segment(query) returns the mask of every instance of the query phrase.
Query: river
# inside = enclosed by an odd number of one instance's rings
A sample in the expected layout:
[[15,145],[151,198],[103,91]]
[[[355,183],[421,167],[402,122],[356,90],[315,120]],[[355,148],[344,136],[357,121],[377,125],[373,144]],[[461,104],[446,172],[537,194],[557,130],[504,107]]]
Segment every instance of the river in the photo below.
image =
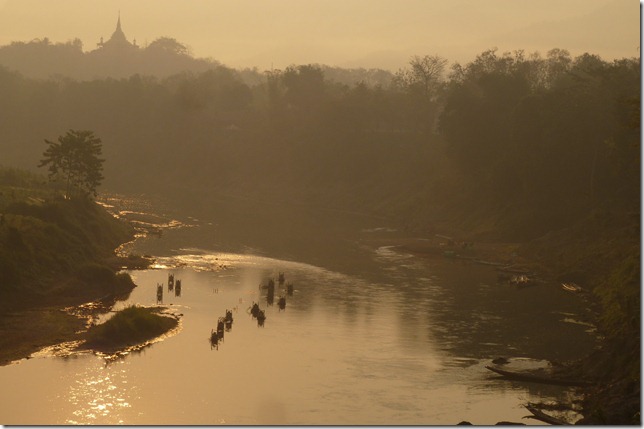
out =
[[[135,241],[128,250],[157,257],[155,268],[130,272],[137,286],[127,299],[116,304],[115,310],[133,304],[156,305],[156,284],[164,283],[163,305],[182,319],[179,328],[144,349],[117,358],[68,351],[63,347],[47,348],[28,359],[0,368],[3,389],[0,395],[0,424],[255,425],[453,425],[463,420],[485,426],[504,420],[532,424],[523,405],[528,402],[569,401],[576,396],[570,388],[504,381],[483,368],[498,356],[513,357],[515,366],[542,366],[546,361],[579,358],[593,347],[592,329],[582,323],[585,307],[580,298],[546,282],[520,289],[498,281],[494,267],[446,258],[426,258],[404,253],[392,246],[367,246],[368,239],[403,234],[378,220],[356,217],[339,227],[333,216],[290,218],[276,226],[275,219],[241,228],[236,213],[211,215],[206,211],[196,218],[182,218],[160,236],[151,235]],[[258,286],[281,272],[295,287],[291,296],[278,284],[273,306],[267,302],[266,290]],[[217,348],[209,344],[210,331],[229,308],[235,320]],[[253,302],[258,302],[267,315],[263,327],[247,312]],[[167,289],[168,273],[183,283],[180,297]],[[278,309],[277,296],[286,296],[285,310]]]

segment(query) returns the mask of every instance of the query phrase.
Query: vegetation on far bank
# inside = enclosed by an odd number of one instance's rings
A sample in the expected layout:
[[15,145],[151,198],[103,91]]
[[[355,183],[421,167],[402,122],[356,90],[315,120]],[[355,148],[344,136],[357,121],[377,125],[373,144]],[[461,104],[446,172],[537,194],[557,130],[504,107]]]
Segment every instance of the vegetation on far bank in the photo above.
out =
[[158,314],[161,309],[135,306],[131,306],[117,312],[112,318],[101,324],[94,326],[85,334],[86,340],[84,347],[102,351],[112,351],[144,343],[165,333],[178,325],[178,319]]

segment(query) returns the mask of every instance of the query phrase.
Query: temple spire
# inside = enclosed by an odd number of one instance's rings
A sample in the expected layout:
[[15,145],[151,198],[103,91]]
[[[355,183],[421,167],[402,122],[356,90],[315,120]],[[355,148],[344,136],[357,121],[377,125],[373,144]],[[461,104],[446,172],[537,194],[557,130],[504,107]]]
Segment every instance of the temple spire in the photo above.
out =
[[102,41],[97,45],[103,48],[115,49],[122,49],[137,48],[136,43],[133,44],[128,41],[122,29],[121,21],[120,16],[120,11],[119,9],[116,27],[116,29],[108,40],[104,42]]
[[116,28],[109,41],[107,42],[112,42],[124,44],[125,43],[129,44],[123,31],[122,30],[121,26],[120,13],[120,9],[119,11],[118,18]]
[[118,12],[118,17],[116,31],[118,32],[122,32],[121,26],[120,15],[120,9]]

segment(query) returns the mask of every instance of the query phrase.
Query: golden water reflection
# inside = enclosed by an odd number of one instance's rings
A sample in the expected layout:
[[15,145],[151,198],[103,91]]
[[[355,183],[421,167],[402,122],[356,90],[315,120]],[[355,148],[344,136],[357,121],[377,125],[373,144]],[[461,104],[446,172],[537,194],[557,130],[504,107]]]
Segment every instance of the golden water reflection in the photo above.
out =
[[65,398],[71,406],[71,416],[65,420],[65,424],[122,424],[127,423],[124,416],[132,407],[132,403],[137,393],[137,387],[128,382],[127,361],[118,361],[108,365],[93,365],[81,367],[82,371],[76,373],[73,377],[74,381],[70,386]]
[[[558,398],[566,394],[562,388],[525,386],[492,379],[484,365],[531,332],[526,328],[506,331],[514,337],[486,335],[487,331],[507,328],[498,315],[481,304],[470,311],[469,301],[461,300],[460,291],[483,302],[493,290],[480,281],[482,267],[457,267],[478,281],[449,284],[433,276],[441,274],[439,267],[423,267],[404,255],[380,251],[386,273],[378,283],[309,265],[259,256],[209,252],[194,247],[160,259],[169,270],[154,269],[131,272],[137,286],[126,302],[118,303],[114,310],[131,304],[156,305],[156,284],[166,281],[171,272],[184,283],[184,292],[162,303],[172,311],[182,313],[182,335],[173,335],[145,349],[108,363],[105,357],[86,354],[71,354],[63,360],[41,358],[1,369],[5,385],[21,384],[13,394],[0,395],[0,421],[17,424],[191,424],[278,425],[335,424],[454,424],[465,419],[477,424],[492,424],[501,420],[535,423],[521,419],[526,413],[521,404],[529,401]],[[259,283],[283,270],[295,285],[295,293],[289,297],[286,312],[265,304],[265,292],[258,288]],[[225,309],[236,308],[234,326],[219,349],[211,349],[207,336]],[[261,302],[267,313],[267,324],[261,328],[245,310],[253,302]],[[404,263],[396,270],[389,270],[393,258]],[[34,416],[29,408],[38,406],[43,414]],[[216,264],[225,264],[228,269],[211,269]]]

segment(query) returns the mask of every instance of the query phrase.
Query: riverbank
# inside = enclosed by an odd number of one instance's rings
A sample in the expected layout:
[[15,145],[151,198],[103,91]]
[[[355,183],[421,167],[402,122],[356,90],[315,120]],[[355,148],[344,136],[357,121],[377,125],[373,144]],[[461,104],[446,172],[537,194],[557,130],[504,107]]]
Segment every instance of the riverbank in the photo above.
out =
[[[0,253],[0,266],[29,266],[30,270],[22,274],[18,283],[11,288],[0,289],[0,366],[24,359],[44,348],[62,343],[83,341],[90,326],[94,325],[99,316],[109,311],[117,300],[125,300],[136,286],[130,277],[120,270],[146,269],[154,262],[151,257],[122,252],[123,248],[134,239],[151,234],[161,234],[164,229],[176,227],[178,223],[160,216],[124,210],[103,202],[85,201],[52,200],[44,195],[34,199],[35,189],[23,189],[24,194],[3,205],[0,199],[3,221],[0,227],[0,241],[3,237],[3,228],[10,231],[15,229],[28,252],[19,253],[12,258]],[[50,242],[59,238],[56,234],[70,236],[76,247],[61,248],[58,255],[52,258]],[[45,237],[39,246],[33,245],[41,236],[38,230],[28,229],[24,225],[44,223],[43,229],[54,230],[53,237]],[[62,259],[70,261],[62,268],[55,265],[53,261]]]
[[449,236],[436,235],[430,238],[409,238],[377,239],[369,240],[369,244],[376,247],[381,246],[394,246],[405,252],[411,253],[420,256],[454,257],[464,259],[468,259],[492,265],[504,266],[513,265],[528,266],[531,262],[517,254],[520,244],[514,243],[472,242],[459,241]]
[[63,311],[59,306],[27,309],[13,312],[7,312],[0,316],[0,367],[28,357],[32,354],[45,347],[77,339],[77,332],[86,328],[86,320]]
[[[639,284],[640,272],[639,259],[640,251],[638,218],[633,214],[592,213],[569,227],[551,232],[534,240],[518,243],[509,243],[498,241],[472,242],[446,235],[436,234],[429,238],[372,239],[369,244],[375,247],[392,246],[420,257],[458,258],[524,272],[531,272],[540,279],[555,283],[575,283],[583,293],[578,295],[587,305],[593,318],[592,323],[599,328],[599,341],[596,351],[590,355],[565,365],[566,374],[594,382],[592,386],[582,388],[584,399],[583,418],[579,424],[640,424],[640,347],[639,315],[640,301]],[[461,233],[460,237],[468,237],[468,233]]]
[[38,304],[29,305],[23,304],[11,310],[4,310],[0,315],[0,366],[6,365],[19,360],[27,358],[34,353],[46,347],[68,342],[82,340],[82,336],[101,314],[107,313],[117,300],[125,299],[136,285],[131,280],[127,275],[119,278],[122,284],[120,293],[105,295],[100,297],[93,293],[87,291],[71,296],[40,297]]
[[24,358],[45,347],[77,339],[77,333],[83,330],[94,313],[107,308],[119,297],[127,296],[135,286],[128,274],[119,273],[124,267],[135,268],[149,265],[149,260],[134,255],[124,256],[115,254],[115,248],[134,239],[136,230],[131,224],[118,219],[94,201],[86,198],[64,199],[46,183],[25,172],[14,171],[10,176],[11,181],[0,185],[0,366]]

